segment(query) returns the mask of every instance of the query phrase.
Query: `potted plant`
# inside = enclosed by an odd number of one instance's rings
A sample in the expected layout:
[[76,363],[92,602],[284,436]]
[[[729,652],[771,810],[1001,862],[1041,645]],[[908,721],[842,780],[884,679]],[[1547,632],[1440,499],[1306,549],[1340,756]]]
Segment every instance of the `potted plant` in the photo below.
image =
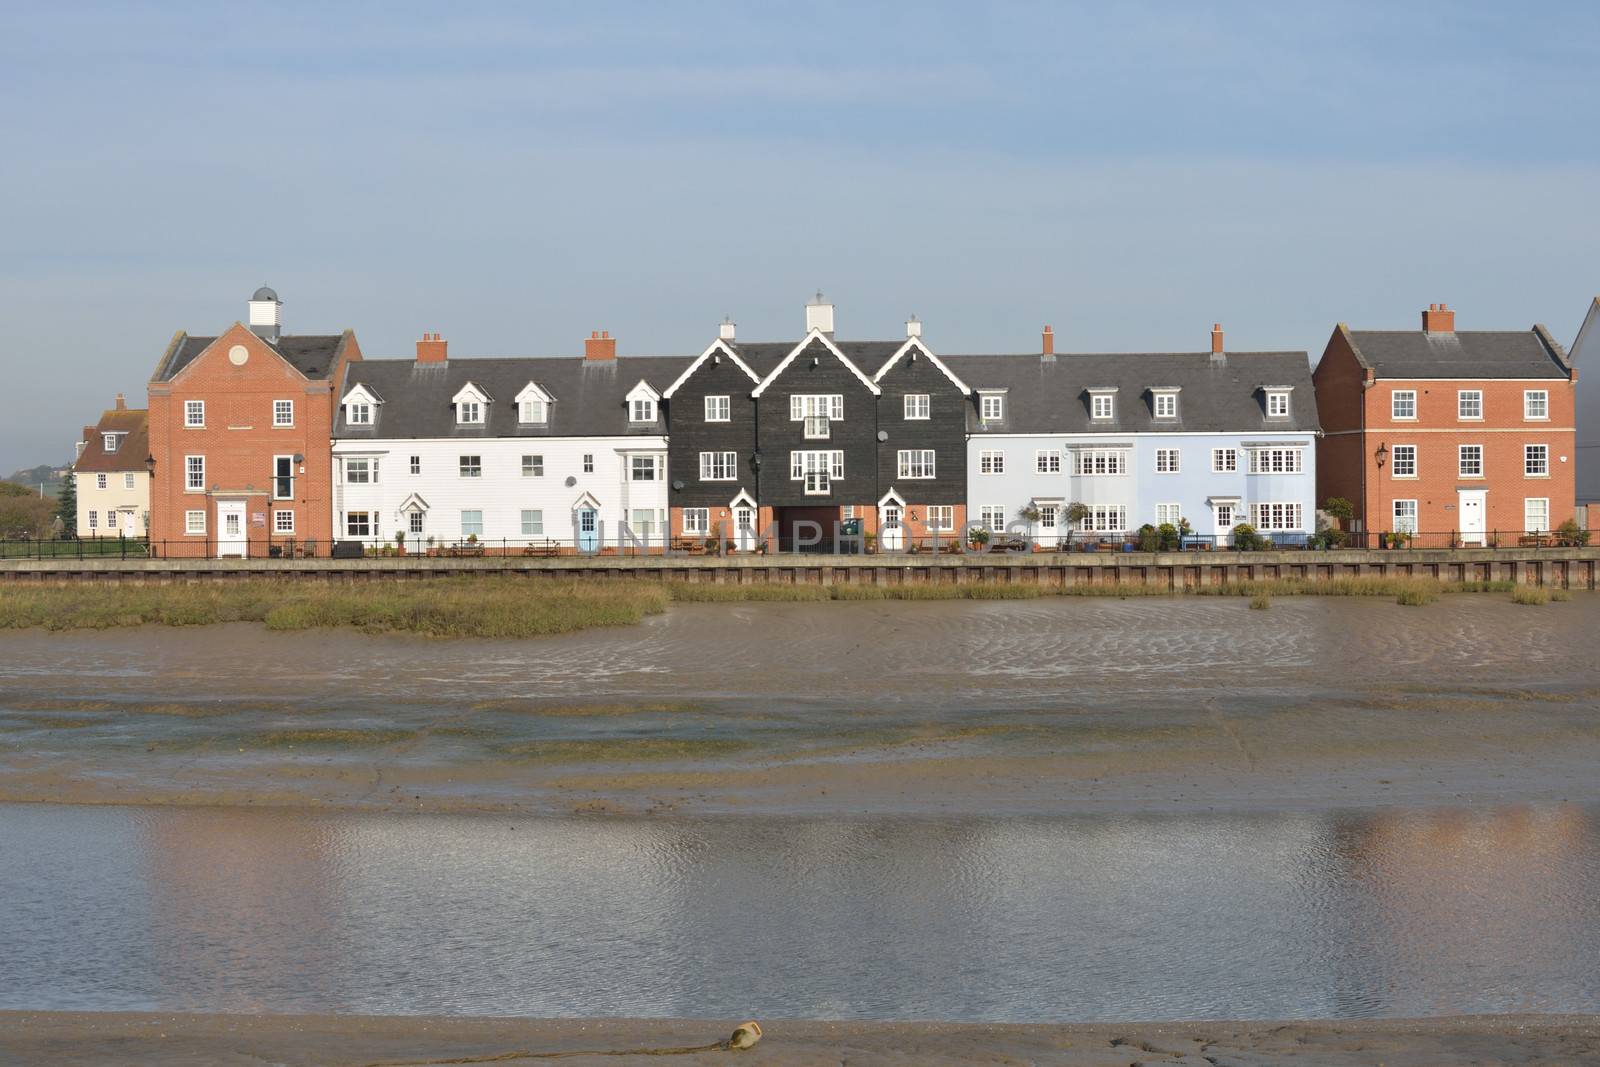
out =
[[874,554],[876,550],[877,536],[875,532],[871,531],[867,531],[862,534],[863,544],[863,551],[867,554]]
[[1559,544],[1570,547],[1582,547],[1587,545],[1589,540],[1589,531],[1581,529],[1574,518],[1569,518],[1557,527],[1557,533],[1559,537]]
[[394,537],[396,548],[396,555],[405,556],[405,549],[406,531],[400,530],[395,533]]
[[1154,525],[1148,523],[1141,526],[1137,532],[1139,550],[1153,553],[1159,551],[1161,547],[1160,533]]
[[1258,551],[1263,550],[1266,544],[1266,539],[1261,536],[1253,525],[1249,523],[1239,523],[1232,529],[1233,544],[1236,551]]
[[972,527],[967,534],[967,543],[974,551],[982,551],[989,543],[991,538],[989,530],[981,527]]
[[1030,523],[1038,522],[1041,514],[1039,508],[1034,503],[1030,503],[1020,508],[1018,513],[1018,517]]
[[1179,527],[1171,523],[1162,523],[1157,528],[1158,550],[1166,552],[1175,551],[1181,547],[1181,536]]

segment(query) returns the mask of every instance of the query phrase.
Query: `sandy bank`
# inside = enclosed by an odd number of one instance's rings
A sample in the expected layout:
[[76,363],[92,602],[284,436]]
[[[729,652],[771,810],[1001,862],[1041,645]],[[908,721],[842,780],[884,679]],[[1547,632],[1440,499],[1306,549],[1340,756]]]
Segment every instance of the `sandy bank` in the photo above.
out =
[[843,1063],[852,1065],[1045,1064],[1080,1067],[1179,1064],[1195,1067],[1257,1067],[1288,1062],[1307,1067],[1408,1067],[1593,1064],[1600,1058],[1600,1016],[1489,1016],[1439,1019],[1266,1023],[1109,1024],[1012,1026],[928,1023],[842,1023],[765,1021],[765,1039],[753,1050],[675,1055],[572,1055],[589,1050],[630,1050],[706,1044],[726,1036],[739,1021],[535,1020],[402,1017],[273,1016],[0,1012],[0,1060],[8,1064],[101,1067],[134,1063],[175,1067],[255,1067],[265,1062],[290,1067],[359,1067],[396,1060],[440,1064],[523,1049],[546,1057],[498,1060],[507,1064],[535,1064],[561,1052],[560,1062],[576,1065],[652,1063],[794,1067]]

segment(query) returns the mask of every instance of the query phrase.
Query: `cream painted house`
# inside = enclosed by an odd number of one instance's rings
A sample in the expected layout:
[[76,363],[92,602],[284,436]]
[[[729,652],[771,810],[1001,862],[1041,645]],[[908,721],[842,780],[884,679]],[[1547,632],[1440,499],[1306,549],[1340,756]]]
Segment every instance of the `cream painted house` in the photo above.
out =
[[86,426],[73,469],[76,482],[77,508],[76,534],[81,538],[106,537],[146,537],[149,531],[150,487],[147,460],[149,449],[146,410],[127,408],[123,394],[116,395],[114,408],[105,411],[96,426]]

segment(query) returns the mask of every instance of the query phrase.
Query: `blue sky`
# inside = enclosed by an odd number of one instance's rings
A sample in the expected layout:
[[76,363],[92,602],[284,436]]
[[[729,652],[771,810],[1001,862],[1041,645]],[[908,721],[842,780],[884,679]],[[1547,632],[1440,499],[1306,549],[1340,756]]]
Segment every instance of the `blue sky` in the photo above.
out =
[[355,329],[369,358],[408,355],[422,330],[443,332],[456,356],[574,354],[589,329],[611,329],[625,354],[698,352],[729,313],[746,339],[796,337],[806,297],[820,287],[836,302],[842,338],[894,337],[914,312],[936,352],[1033,350],[1047,321],[1063,350],[1201,349],[1219,319],[1233,348],[1321,349],[1336,320],[1367,328],[1409,328],[1433,300],[1458,307],[1460,328],[1520,328],[1541,320],[1568,343],[1600,281],[1600,140],[1592,132],[1599,99],[1600,7],[1590,4],[608,4],[116,5],[3,3],[0,42],[0,235],[0,355],[19,390],[0,422],[0,469],[58,459],[118,389],[136,398],[174,330],[211,334],[238,319],[257,284],[278,289],[291,333]]

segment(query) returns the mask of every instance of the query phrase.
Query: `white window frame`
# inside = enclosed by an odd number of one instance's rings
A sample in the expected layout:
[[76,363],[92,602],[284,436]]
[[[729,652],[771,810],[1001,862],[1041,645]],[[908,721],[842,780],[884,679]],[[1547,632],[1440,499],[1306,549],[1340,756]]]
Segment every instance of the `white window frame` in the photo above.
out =
[[273,510],[273,533],[278,534],[295,534],[295,514],[293,509],[281,508]]
[[950,505],[931,505],[926,508],[927,518],[927,528],[931,531],[948,532],[954,530],[954,507]]
[[903,419],[916,421],[929,420],[931,416],[931,394],[905,394],[903,401]]
[[1060,474],[1062,467],[1061,462],[1062,456],[1060,450],[1054,449],[1046,449],[1035,451],[1036,473],[1041,474]]
[[425,531],[425,512],[417,508],[413,508],[407,511],[407,528],[410,535],[416,537],[421,537]]
[[[480,507],[471,509],[461,509],[459,526],[462,539],[475,534],[480,541],[485,537],[483,525],[483,511]],[[476,516],[475,520],[469,521],[468,515]],[[468,529],[469,525],[476,526],[476,529]]]
[[1155,391],[1153,395],[1153,417],[1160,419],[1177,419],[1177,393],[1173,391]]
[[543,478],[544,474],[544,454],[522,454],[521,459],[521,477]]
[[[1463,444],[1458,446],[1458,476],[1464,478],[1484,478],[1484,452],[1482,444]],[[1470,449],[1473,455],[1472,465],[1475,469],[1469,470],[1468,453]]]
[[699,453],[700,481],[736,481],[738,477],[738,453],[733,451],[708,451]]
[[1304,448],[1300,446],[1274,446],[1250,449],[1249,473],[1253,475],[1264,474],[1304,474]]
[[1398,479],[1414,479],[1418,477],[1418,452],[1416,444],[1404,443],[1398,443],[1391,449],[1391,477]]
[[[1524,507],[1524,533],[1548,532],[1550,528],[1550,519],[1549,498],[1525,498]],[[1538,504],[1542,510],[1542,514],[1536,522],[1531,512],[1533,504]]]
[[1155,452],[1155,472],[1161,474],[1176,474],[1181,473],[1181,450],[1176,448],[1157,448]]
[[[1418,417],[1418,395],[1416,390],[1394,390],[1391,395],[1391,421],[1416,421]],[[1403,413],[1402,405],[1408,409],[1410,413]]]
[[1418,499],[1395,499],[1392,503],[1392,531],[1413,534],[1418,533]]
[[1301,502],[1275,502],[1256,502],[1250,505],[1251,522],[1259,532],[1300,532],[1304,530],[1304,508]]
[[1155,510],[1155,522],[1157,526],[1168,524],[1178,526],[1182,518],[1182,508],[1180,503],[1157,503]]
[[1266,414],[1268,418],[1287,418],[1290,414],[1290,393],[1285,390],[1267,390],[1266,395]]
[[368,457],[348,457],[344,459],[345,485],[363,485],[372,484],[376,481],[374,469],[375,461]]
[[419,476],[421,473],[421,459],[420,455],[413,455],[409,457],[409,471],[412,476]]
[[[354,510],[346,513],[344,526],[346,538],[371,537],[376,536],[374,532],[376,527],[373,514],[370,510]],[[365,529],[359,529],[357,522],[359,516],[361,520],[360,525]]]
[[526,425],[546,425],[548,421],[549,404],[543,399],[538,397],[527,397],[519,402],[519,423]]
[[484,405],[476,399],[464,399],[457,402],[457,424],[462,425],[484,425]]
[[[1484,391],[1480,389],[1458,390],[1457,396],[1458,406],[1457,421],[1470,421],[1481,422],[1484,418]],[[1469,413],[1469,406],[1475,406],[1475,413]]]
[[1211,453],[1211,469],[1213,473],[1233,473],[1238,471],[1238,448],[1212,448]]
[[1006,508],[1001,505],[982,505],[979,510],[979,521],[983,527],[995,533],[1004,533],[1006,522]]
[[791,394],[790,399],[790,421],[794,422],[805,421],[812,418],[825,418],[830,421],[842,421],[844,417],[843,410],[843,394]]
[[520,529],[523,537],[544,537],[543,508],[540,509],[520,509]]
[[704,399],[704,421],[708,423],[725,423],[731,421],[731,395],[706,395]]
[[991,422],[1004,421],[1005,413],[1005,394],[996,392],[980,392],[980,419],[984,422]]
[[634,455],[629,457],[629,480],[633,482],[651,482],[660,480],[661,469],[664,465],[659,457],[655,455]]
[[483,474],[482,458],[481,454],[464,454],[458,456],[458,476],[462,478],[481,478]]
[[103,435],[103,450],[107,453],[114,453],[118,451],[119,439],[119,435],[115,433],[107,433]]
[[132,490],[136,488],[136,475],[130,471],[123,474],[123,485],[125,490]]
[[935,449],[913,449],[897,451],[898,479],[932,479],[936,477]]
[[682,513],[682,532],[684,536],[709,536],[709,508],[683,508]]
[[1100,477],[1123,476],[1128,473],[1128,458],[1129,450],[1124,448],[1083,448],[1073,450],[1074,462],[1074,477]]
[[642,396],[633,398],[629,407],[629,421],[633,424],[647,424],[654,423],[657,418],[655,398]]
[[813,451],[791,450],[791,481],[805,481],[807,495],[822,495],[831,491],[831,482],[844,479],[844,454],[843,450]]
[[588,474],[594,473],[595,467],[594,454],[582,454],[582,472]]
[[292,428],[294,424],[294,403],[292,399],[277,399],[272,402],[272,424],[274,428]]
[[185,477],[185,492],[204,492],[206,488],[206,461],[204,455],[186,455],[184,463]]
[[185,510],[185,535],[203,535],[207,532],[206,527],[207,511],[200,509]]
[[1054,503],[1040,504],[1036,507],[1039,515],[1038,526],[1042,531],[1053,531],[1058,529],[1060,514],[1060,506]]
[[1549,390],[1524,390],[1524,421],[1549,421]]
[[184,420],[183,424],[185,428],[205,428],[205,409],[206,405],[204,400],[184,400]]
[[1125,505],[1114,505],[1096,504],[1087,506],[1087,510],[1079,525],[1079,531],[1087,533],[1125,533],[1127,529],[1127,509]]
[[346,422],[350,425],[372,425],[372,406],[365,401],[353,400],[346,403]]
[[104,490],[108,489],[108,474],[104,473],[96,473],[96,490]]
[[1005,471],[1005,450],[989,449],[980,451],[979,473],[983,475],[1003,475]]
[[1524,444],[1524,475],[1528,478],[1550,478],[1549,453],[1549,444]]
[[1095,421],[1109,421],[1115,419],[1115,394],[1107,392],[1091,392],[1091,419]]
[[91,532],[98,530],[98,510],[90,509],[87,514],[88,527]]

